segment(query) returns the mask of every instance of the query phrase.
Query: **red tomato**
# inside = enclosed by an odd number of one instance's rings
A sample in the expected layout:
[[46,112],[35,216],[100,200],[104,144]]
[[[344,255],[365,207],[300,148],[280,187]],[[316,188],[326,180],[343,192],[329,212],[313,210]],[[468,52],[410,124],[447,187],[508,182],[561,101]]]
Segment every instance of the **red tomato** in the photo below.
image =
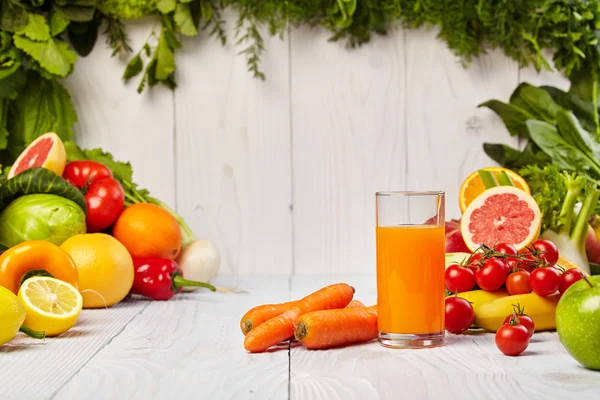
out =
[[506,280],[506,288],[510,295],[523,294],[531,293],[532,290],[530,284],[530,273],[526,271],[520,271],[509,274]]
[[482,268],[477,270],[475,277],[477,285],[482,289],[488,291],[493,291],[499,289],[505,283],[507,276],[507,268],[504,262],[496,258],[491,258],[486,260]]
[[583,278],[584,275],[582,271],[576,268],[571,268],[564,272],[560,277],[559,286],[558,290],[562,294],[573,284],[577,281]]
[[500,243],[495,246],[495,251],[505,254],[510,255],[517,255],[518,253],[517,249],[512,244],[506,243]]
[[87,208],[87,216],[86,220],[87,232],[96,232],[101,231],[112,225],[121,212],[124,206],[124,191],[120,183],[114,179],[111,170],[103,164],[93,161],[73,161],[66,164],[63,174],[63,178],[73,185],[81,189],[85,197]]
[[559,287],[560,279],[560,274],[558,270],[553,267],[543,267],[537,268],[530,274],[530,284],[533,291],[537,294],[541,296],[547,296],[557,291]]
[[479,269],[481,261],[482,254],[480,253],[475,253],[471,255],[469,263],[467,267],[475,274],[478,269]]
[[[529,316],[525,314],[517,314],[518,322],[518,323],[526,328],[530,338],[534,334],[535,330],[535,325],[533,319]],[[512,314],[506,317],[504,321],[504,324],[509,324],[512,316]]]
[[462,292],[469,291],[473,289],[475,285],[475,276],[471,269],[455,264],[448,267],[445,272],[445,287],[450,291],[454,293],[457,292]]
[[552,242],[548,240],[542,239],[534,241],[533,245],[537,251],[541,253],[537,256],[542,260],[544,260],[551,265],[555,265],[559,258],[559,252],[557,246]]
[[517,324],[505,324],[498,329],[495,336],[495,341],[499,350],[506,355],[511,356],[515,356],[521,354],[529,346],[529,333],[526,327],[515,322]]
[[445,329],[449,332],[457,334],[464,332],[472,325],[475,317],[472,305],[465,299],[455,296],[450,296],[445,299]]

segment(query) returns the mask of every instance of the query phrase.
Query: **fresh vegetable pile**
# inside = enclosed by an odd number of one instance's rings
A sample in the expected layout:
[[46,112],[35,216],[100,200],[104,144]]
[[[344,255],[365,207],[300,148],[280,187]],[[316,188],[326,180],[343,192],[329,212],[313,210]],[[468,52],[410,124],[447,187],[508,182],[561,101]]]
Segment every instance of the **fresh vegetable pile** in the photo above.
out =
[[220,261],[218,249],[209,240],[198,240],[183,219],[161,202],[133,183],[131,167],[127,164],[115,161],[110,155],[99,150],[81,150],[72,142],[63,143],[56,133],[47,133],[32,142],[17,158],[13,165],[5,169],[6,176],[0,178],[0,331],[0,345],[10,341],[18,331],[40,338],[60,335],[76,325],[82,309],[111,307],[131,295],[140,295],[152,300],[169,300],[182,291],[184,287],[192,290],[202,287],[213,291],[220,290],[209,283],[217,274]]

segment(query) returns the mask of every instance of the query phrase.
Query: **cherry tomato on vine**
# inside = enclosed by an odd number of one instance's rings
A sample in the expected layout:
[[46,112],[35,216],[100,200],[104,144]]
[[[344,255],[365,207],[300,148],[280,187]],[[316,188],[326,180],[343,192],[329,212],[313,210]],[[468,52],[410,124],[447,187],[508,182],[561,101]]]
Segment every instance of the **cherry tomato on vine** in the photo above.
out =
[[445,299],[445,329],[449,332],[457,334],[461,333],[469,329],[469,328],[473,323],[475,315],[472,305],[465,299],[455,296],[450,296]]
[[479,265],[482,255],[481,253],[474,253],[470,258],[469,263],[467,267],[475,274],[478,269],[479,269]]
[[582,271],[576,268],[571,268],[564,272],[560,277],[559,286],[558,290],[562,294],[573,284],[579,280],[583,279],[584,274]]
[[475,277],[477,285],[482,289],[488,291],[493,291],[499,289],[505,283],[507,276],[507,268],[504,262],[496,258],[490,258],[484,262],[483,266],[477,270]]
[[529,333],[526,327],[520,324],[515,320],[511,319],[510,323],[501,326],[496,333],[495,338],[496,345],[501,352],[509,356],[516,356],[522,353],[528,347],[530,338]]
[[551,265],[555,265],[559,258],[559,252],[557,246],[552,242],[548,240],[542,239],[537,239],[533,244],[536,250],[541,253],[537,256],[542,260],[544,260]]
[[[535,325],[533,319],[528,315],[524,313],[524,309],[518,304],[514,306],[514,312],[517,318],[518,323],[526,328],[529,334],[531,338],[535,331]],[[513,318],[513,314],[509,314],[504,320],[504,324],[510,324],[511,318]]]
[[120,183],[114,179],[111,170],[103,164],[93,161],[73,161],[66,164],[63,174],[63,178],[73,185],[79,188],[84,195],[86,201],[87,211],[86,223],[87,227],[87,232],[96,232],[101,231],[113,224],[121,212],[124,206],[124,191]]
[[457,292],[464,292],[469,291],[473,289],[475,285],[475,276],[472,270],[466,267],[461,266],[457,264],[455,264],[448,267],[445,272],[445,287],[450,291],[454,293]]
[[518,253],[517,248],[516,250],[515,246],[509,243],[498,243],[495,247],[495,251],[508,255],[517,255]]
[[526,271],[517,271],[509,274],[506,280],[506,289],[510,295],[524,294],[531,293],[532,290],[530,284],[530,273]]
[[552,267],[542,267],[540,268],[536,268],[530,275],[530,284],[533,291],[540,296],[547,296],[557,291],[559,287],[560,279],[560,273],[556,268]]

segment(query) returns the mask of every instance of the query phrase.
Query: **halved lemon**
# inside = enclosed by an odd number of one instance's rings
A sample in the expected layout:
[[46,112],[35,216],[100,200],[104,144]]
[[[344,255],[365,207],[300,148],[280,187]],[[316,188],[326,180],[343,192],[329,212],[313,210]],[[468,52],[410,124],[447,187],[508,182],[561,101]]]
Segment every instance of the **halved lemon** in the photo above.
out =
[[83,301],[82,296],[75,287],[68,283],[51,277],[40,276],[36,276],[26,280],[19,289],[18,296],[22,301],[25,306],[27,315],[24,324],[31,329],[38,331],[44,331],[47,336],[57,336],[67,331],[73,327],[77,321],[83,306]]
[[[464,213],[470,203],[478,196],[486,190],[484,185],[478,173],[478,169],[469,175],[462,183],[459,194],[459,205],[462,213]],[[507,173],[516,187],[525,191],[526,193],[531,194],[530,188],[524,178],[512,170],[501,167],[487,167],[482,169],[493,173],[496,178],[502,171]]]

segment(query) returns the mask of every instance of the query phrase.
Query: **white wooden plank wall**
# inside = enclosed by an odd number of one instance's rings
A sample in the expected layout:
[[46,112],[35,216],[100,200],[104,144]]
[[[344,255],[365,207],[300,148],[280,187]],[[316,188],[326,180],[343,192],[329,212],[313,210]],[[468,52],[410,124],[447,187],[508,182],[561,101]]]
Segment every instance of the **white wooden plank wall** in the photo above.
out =
[[[519,81],[568,87],[568,82],[556,73],[537,74],[532,68],[522,70],[498,51],[481,57],[464,70],[456,57],[435,37],[436,31],[400,31],[386,37],[374,37],[371,43],[350,51],[343,44],[326,42],[330,34],[322,30],[295,29],[283,40],[265,35],[265,53],[261,66],[268,79],[264,82],[252,77],[232,37],[233,15],[228,16],[230,40],[225,49],[213,38],[201,37],[183,40],[183,49],[176,55],[178,88],[174,93],[160,86],[139,96],[135,90],[137,81],[125,86],[120,78],[125,64],[112,58],[101,37],[91,55],[78,61],[75,73],[67,81],[78,111],[77,139],[86,147],[103,146],[118,158],[132,161],[137,181],[180,212],[199,236],[215,241],[222,254],[221,275],[374,273],[375,252],[374,225],[374,193],[378,190],[406,189],[421,190],[444,190],[447,194],[447,219],[460,217],[457,197],[460,184],[468,173],[493,163],[482,150],[483,142],[503,142],[517,147],[518,142],[509,136],[500,120],[489,110],[476,108],[479,103],[492,98],[507,100]],[[129,24],[136,51],[150,32],[151,23]]]

